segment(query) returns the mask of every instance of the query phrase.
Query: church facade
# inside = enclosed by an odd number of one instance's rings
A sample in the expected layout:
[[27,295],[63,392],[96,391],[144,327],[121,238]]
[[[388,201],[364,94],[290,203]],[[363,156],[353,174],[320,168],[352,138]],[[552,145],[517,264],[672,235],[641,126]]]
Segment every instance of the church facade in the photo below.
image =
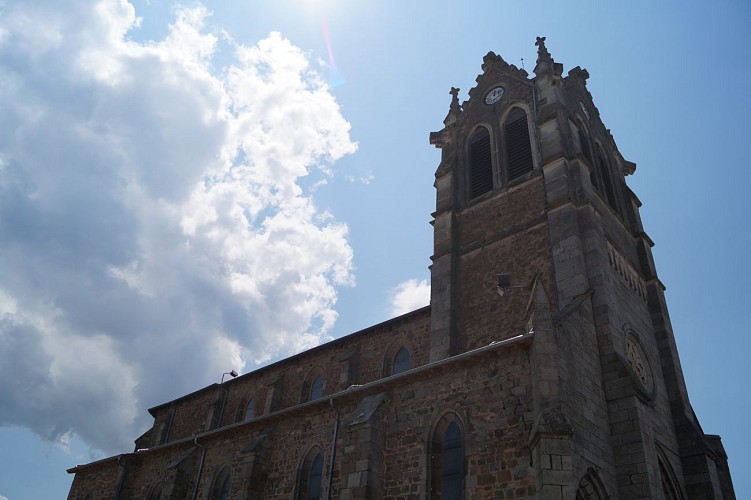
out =
[[460,104],[455,88],[442,130],[430,134],[430,143],[442,151],[435,177],[436,199],[430,305],[251,372],[152,408],[153,427],[136,440],[136,450],[68,470],[75,475],[68,499],[373,499],[735,499],[726,456],[719,437],[705,434],[691,408],[664,296],[651,255],[652,242],[641,225],[638,199],[624,181],[636,168],[622,156],[600,117],[586,86],[588,71],[577,67],[564,74],[539,37],[538,56],[533,76],[488,52],[468,100]]

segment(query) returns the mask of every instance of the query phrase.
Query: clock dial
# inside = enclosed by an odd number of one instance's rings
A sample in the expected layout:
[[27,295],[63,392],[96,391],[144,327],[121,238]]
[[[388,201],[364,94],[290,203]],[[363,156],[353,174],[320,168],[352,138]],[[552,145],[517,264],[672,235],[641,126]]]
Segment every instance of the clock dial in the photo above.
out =
[[492,89],[486,94],[485,99],[485,103],[489,105],[493,104],[501,100],[504,94],[505,88],[501,86]]

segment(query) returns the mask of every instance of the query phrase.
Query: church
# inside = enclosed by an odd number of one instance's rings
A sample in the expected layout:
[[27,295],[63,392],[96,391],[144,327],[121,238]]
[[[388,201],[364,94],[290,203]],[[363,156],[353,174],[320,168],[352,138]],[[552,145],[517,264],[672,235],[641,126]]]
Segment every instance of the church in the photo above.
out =
[[652,257],[652,241],[641,225],[638,197],[625,183],[637,166],[623,157],[587,89],[588,72],[578,66],[566,72],[551,56],[542,37],[537,39],[537,60],[532,75],[489,52],[466,102],[460,102],[455,87],[442,128],[428,137],[442,155],[433,180],[436,191],[430,305],[245,374],[229,378],[150,409],[154,425],[135,441],[135,451],[74,467],[69,500],[132,499],[157,500],[350,499],[735,499],[728,460],[719,436],[704,433],[690,404],[664,294]]

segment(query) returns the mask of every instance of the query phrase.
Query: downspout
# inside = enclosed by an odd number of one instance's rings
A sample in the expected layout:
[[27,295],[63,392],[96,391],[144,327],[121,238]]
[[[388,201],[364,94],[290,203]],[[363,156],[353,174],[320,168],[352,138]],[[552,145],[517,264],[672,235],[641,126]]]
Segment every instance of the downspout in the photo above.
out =
[[335,460],[336,448],[336,444],[338,433],[338,429],[340,417],[339,411],[334,406],[333,402],[333,398],[330,398],[329,401],[331,407],[335,412],[336,418],[333,432],[332,437],[331,450],[331,454],[328,477],[327,496],[326,495],[327,500],[331,500],[331,493],[333,474],[333,469]]
[[202,449],[202,452],[200,461],[197,475],[193,494],[192,499],[196,500],[201,477],[202,475],[202,471],[206,450],[206,448],[198,442],[197,436],[193,441],[194,444]]
[[118,465],[121,469],[121,471],[116,490],[115,500],[119,500],[124,486],[127,470],[125,464],[123,460],[123,454],[118,457]]

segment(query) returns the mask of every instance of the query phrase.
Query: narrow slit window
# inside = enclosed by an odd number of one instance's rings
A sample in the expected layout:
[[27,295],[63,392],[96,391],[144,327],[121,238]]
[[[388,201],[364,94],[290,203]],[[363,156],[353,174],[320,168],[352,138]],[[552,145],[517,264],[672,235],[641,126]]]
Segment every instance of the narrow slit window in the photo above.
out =
[[459,500],[463,499],[465,467],[464,462],[464,443],[462,431],[456,421],[450,418],[444,418],[435,429],[431,445],[431,481],[430,488],[432,497],[447,500]]
[[309,451],[302,463],[298,478],[297,491],[295,498],[298,500],[319,500],[321,496],[323,481],[323,455],[319,447],[315,446],[312,450]]
[[230,468],[226,465],[220,469],[215,478],[211,489],[210,500],[228,500],[231,488],[232,480],[232,476]]
[[307,500],[318,500],[320,497],[322,482],[323,460],[322,454],[318,453],[311,464],[310,476],[308,484],[308,491]]

